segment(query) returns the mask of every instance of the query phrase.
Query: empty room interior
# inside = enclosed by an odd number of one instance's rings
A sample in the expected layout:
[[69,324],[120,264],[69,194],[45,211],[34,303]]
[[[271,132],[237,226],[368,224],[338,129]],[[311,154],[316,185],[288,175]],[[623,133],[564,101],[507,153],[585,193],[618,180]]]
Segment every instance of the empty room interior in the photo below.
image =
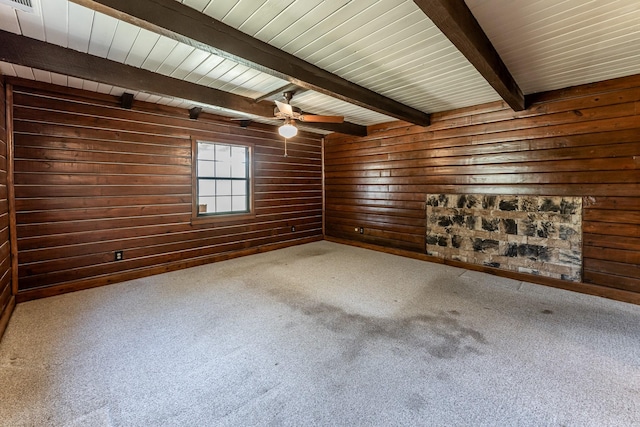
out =
[[0,0],[0,426],[447,426],[639,426],[640,418],[640,1],[627,0]]

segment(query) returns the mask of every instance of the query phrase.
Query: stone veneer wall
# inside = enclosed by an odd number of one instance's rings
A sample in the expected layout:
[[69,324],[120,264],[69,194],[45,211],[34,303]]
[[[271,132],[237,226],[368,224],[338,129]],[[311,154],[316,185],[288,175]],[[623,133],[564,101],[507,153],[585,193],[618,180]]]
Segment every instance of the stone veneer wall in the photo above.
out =
[[456,195],[438,194],[427,196],[427,253],[438,257],[572,281],[581,281],[582,263],[582,199],[578,197],[559,197],[467,194]]

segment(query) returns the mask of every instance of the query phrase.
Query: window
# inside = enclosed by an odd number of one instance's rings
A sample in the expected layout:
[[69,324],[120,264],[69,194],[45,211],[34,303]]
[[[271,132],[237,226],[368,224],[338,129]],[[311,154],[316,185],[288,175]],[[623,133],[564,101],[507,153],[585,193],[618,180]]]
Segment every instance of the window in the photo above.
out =
[[194,178],[194,217],[212,217],[233,214],[246,214],[251,213],[251,159],[251,148],[246,146],[198,141],[194,141],[193,147],[195,151],[196,165]]

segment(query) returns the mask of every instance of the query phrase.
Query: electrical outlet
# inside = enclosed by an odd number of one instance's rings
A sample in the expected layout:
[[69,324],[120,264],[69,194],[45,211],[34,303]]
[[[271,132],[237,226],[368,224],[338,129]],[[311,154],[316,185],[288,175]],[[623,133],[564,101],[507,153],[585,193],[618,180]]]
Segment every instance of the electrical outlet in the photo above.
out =
[[296,227],[295,226],[291,226],[291,232],[295,232],[296,231]]
[[364,234],[364,228],[362,227],[359,228],[359,233],[362,234]]
[[115,251],[115,255],[114,260],[116,261],[123,260],[123,251],[121,250],[117,250],[119,251]]

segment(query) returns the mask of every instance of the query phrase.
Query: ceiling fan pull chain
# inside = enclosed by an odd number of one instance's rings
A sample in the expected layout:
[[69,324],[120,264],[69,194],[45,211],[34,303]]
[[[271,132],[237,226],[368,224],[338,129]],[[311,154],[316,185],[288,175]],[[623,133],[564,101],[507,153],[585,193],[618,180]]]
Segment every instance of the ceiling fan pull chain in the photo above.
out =
[[284,141],[284,157],[288,157],[287,148],[287,138],[285,138]]

